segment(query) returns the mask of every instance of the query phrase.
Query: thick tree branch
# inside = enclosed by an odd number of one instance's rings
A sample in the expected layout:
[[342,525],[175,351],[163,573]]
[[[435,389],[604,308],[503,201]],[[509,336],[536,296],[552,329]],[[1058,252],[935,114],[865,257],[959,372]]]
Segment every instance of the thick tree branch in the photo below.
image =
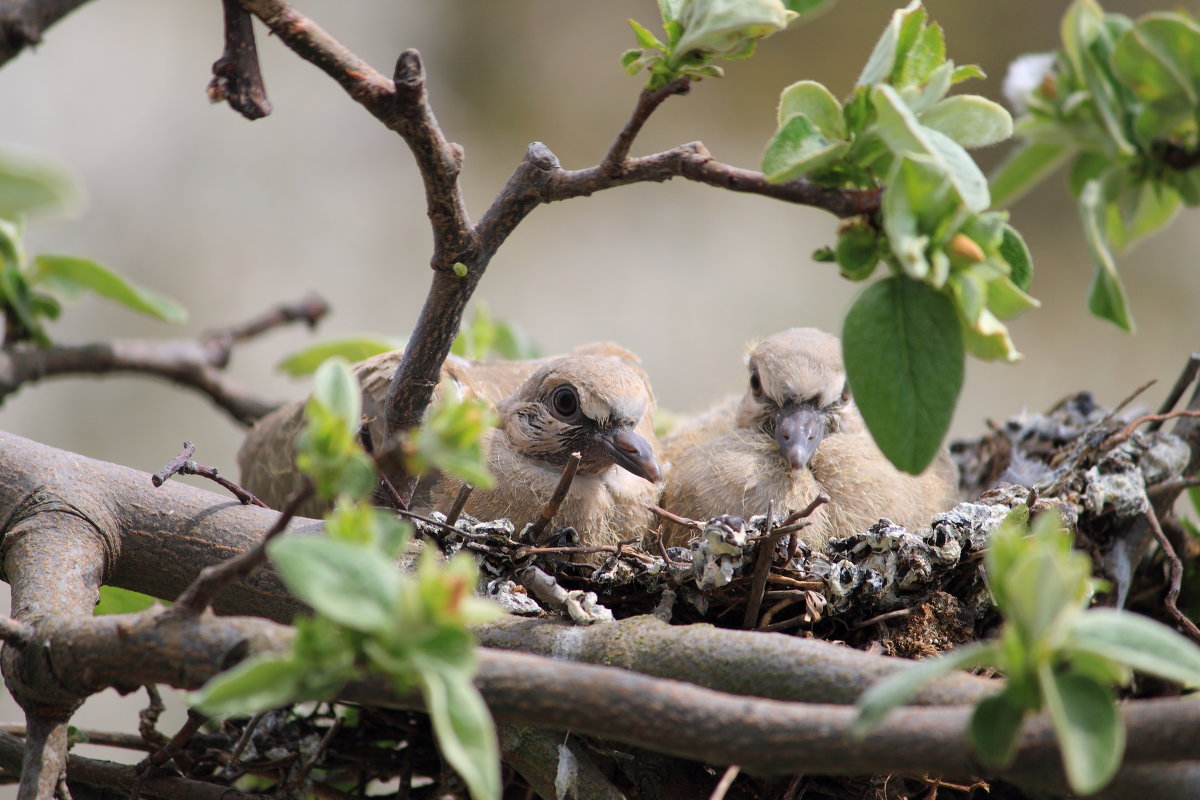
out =
[[0,67],[28,47],[39,44],[44,31],[59,20],[86,2],[88,0],[4,0],[0,5]]

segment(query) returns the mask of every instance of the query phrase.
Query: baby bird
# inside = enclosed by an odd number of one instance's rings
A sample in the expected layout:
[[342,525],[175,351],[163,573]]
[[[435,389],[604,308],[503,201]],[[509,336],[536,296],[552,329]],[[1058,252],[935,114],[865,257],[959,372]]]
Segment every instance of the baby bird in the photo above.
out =
[[[295,464],[295,438],[304,427],[304,400],[282,406],[264,417],[248,432],[238,453],[242,486],[272,507],[281,508],[288,498],[303,483]],[[482,399],[494,405],[514,394],[537,369],[556,359],[550,358],[514,361],[473,361],[450,355],[441,369],[442,387],[448,385],[463,398]],[[371,440],[377,447],[386,440],[386,398],[391,379],[401,360],[404,351],[394,351],[377,355],[355,365],[353,371],[363,390],[363,417]],[[575,348],[567,355],[595,357],[636,367],[639,360],[632,352],[611,342],[597,342]],[[297,511],[301,516],[320,517],[330,505],[313,496]],[[422,493],[428,500],[429,486],[424,485],[418,489],[418,506]]]
[[[944,449],[922,476],[911,476],[896,469],[878,449],[848,392],[838,337],[812,328],[794,328],[769,337],[750,348],[748,356],[749,386],[743,398],[731,400],[681,427],[663,440],[667,477],[660,505],[680,516],[704,520],[726,513],[748,517],[767,512],[768,502],[782,514],[803,509],[822,491],[831,498],[810,516],[811,524],[800,532],[807,545],[820,547],[829,539],[863,531],[883,518],[912,529],[927,526],[932,516],[957,504],[957,471]],[[690,530],[668,522],[663,529],[665,544],[678,546],[689,538]]]
[[[485,436],[489,465],[497,484],[489,490],[475,489],[469,498],[464,511],[480,519],[510,518],[518,527],[535,519],[555,489],[571,453],[581,454],[579,469],[553,524],[557,527],[569,526],[577,530],[584,545],[611,545],[630,536],[642,536],[654,521],[646,506],[655,501],[662,478],[651,420],[656,402],[645,373],[626,359],[586,355],[557,358],[541,366],[513,395],[496,405],[501,424]],[[433,507],[445,509],[455,496],[462,482],[448,475],[433,489]]]

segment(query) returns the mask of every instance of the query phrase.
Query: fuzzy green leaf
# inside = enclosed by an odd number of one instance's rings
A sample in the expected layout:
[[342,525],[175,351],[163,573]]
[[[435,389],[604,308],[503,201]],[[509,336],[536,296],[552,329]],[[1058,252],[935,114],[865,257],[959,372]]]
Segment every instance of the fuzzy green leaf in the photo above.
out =
[[1134,331],[1134,323],[1127,306],[1126,295],[1105,236],[1105,202],[1100,181],[1094,180],[1087,183],[1080,195],[1079,204],[1086,239],[1096,268],[1088,299],[1089,310],[1096,316],[1109,321],[1129,332]]
[[921,473],[937,453],[949,424],[962,385],[964,350],[960,323],[950,298],[920,282],[894,275],[871,286],[858,298],[847,315],[843,331],[843,347],[848,380],[863,417],[880,448],[896,467],[913,474]]
[[358,430],[361,414],[361,387],[343,358],[333,357],[322,363],[315,373],[312,399],[341,419],[351,431]]
[[1003,231],[1003,236],[999,249],[999,254],[1011,268],[1010,277],[1011,281],[1022,291],[1028,291],[1031,284],[1033,271],[1032,258],[1022,236],[1012,226],[1005,224]]
[[785,121],[769,142],[764,153],[762,167],[768,181],[776,183],[793,179],[820,168],[837,159],[849,149],[849,143],[844,141],[832,141],[823,134],[814,122],[802,114],[795,114]]
[[395,566],[389,562],[381,551],[356,544],[322,537],[286,536],[274,540],[268,547],[269,557],[285,583],[300,599],[331,620],[354,630],[368,633],[385,631],[394,625],[395,610],[400,590],[401,577]]
[[993,207],[1002,208],[1010,205],[1060,167],[1074,152],[1074,147],[1065,144],[1031,141],[1027,140],[1010,154],[992,174],[990,186]]
[[797,82],[785,88],[781,94],[778,109],[778,120],[781,125],[796,114],[802,114],[810,120],[824,136],[830,139],[844,139],[847,135],[842,105],[825,86],[817,82],[807,80]]
[[110,270],[88,259],[59,255],[39,255],[34,258],[38,278],[48,277],[60,282],[71,283],[139,312],[173,324],[183,323],[187,317],[187,311],[174,300],[128,281]]
[[1038,679],[1058,740],[1069,784],[1074,792],[1083,795],[1091,794],[1108,784],[1119,766],[1125,743],[1125,732],[1110,692],[1089,677],[1072,672],[1056,673],[1048,664],[1039,669]]
[[1012,136],[1013,124],[1011,115],[1000,105],[978,95],[957,95],[939,101],[919,116],[921,124],[941,132],[966,148],[984,147],[1000,142]]
[[352,363],[362,361],[376,355],[403,347],[403,341],[368,335],[363,335],[319,343],[291,355],[279,362],[276,368],[285,373],[294,377],[300,377],[311,374],[330,357],[339,356]]
[[998,769],[1008,766],[1015,755],[1018,735],[1027,709],[1015,701],[1011,695],[1003,691],[983,699],[976,707],[971,718],[969,733],[974,751],[985,765]]
[[309,669],[308,665],[291,657],[274,654],[264,654],[246,660],[229,670],[214,677],[201,689],[190,696],[189,702],[208,715],[233,714],[252,714],[287,705],[297,699],[305,671]]
[[1171,628],[1147,617],[1111,609],[1092,609],[1081,615],[1071,628],[1071,646],[1127,665],[1138,671],[1174,681],[1188,687],[1200,686],[1200,648]]
[[13,219],[27,215],[62,210],[76,204],[78,200],[78,189],[74,178],[69,170],[44,156],[0,150],[0,218]]
[[467,785],[473,800],[499,800],[501,793],[499,749],[494,724],[487,706],[471,681],[470,672],[453,668],[439,660],[413,657],[418,669],[418,679],[442,754]]
[[1165,111],[1180,111],[1193,110],[1200,105],[1200,25],[1180,14],[1154,13],[1141,18],[1118,38],[1112,53],[1112,69],[1117,78],[1136,93],[1140,101],[1154,105]]

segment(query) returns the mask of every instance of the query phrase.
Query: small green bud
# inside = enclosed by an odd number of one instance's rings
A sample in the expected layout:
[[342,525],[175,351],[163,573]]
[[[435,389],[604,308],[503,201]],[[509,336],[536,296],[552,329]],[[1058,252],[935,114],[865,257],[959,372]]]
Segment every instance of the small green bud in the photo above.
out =
[[461,278],[466,276],[468,273],[468,268],[463,262],[456,262],[452,268],[455,275]]

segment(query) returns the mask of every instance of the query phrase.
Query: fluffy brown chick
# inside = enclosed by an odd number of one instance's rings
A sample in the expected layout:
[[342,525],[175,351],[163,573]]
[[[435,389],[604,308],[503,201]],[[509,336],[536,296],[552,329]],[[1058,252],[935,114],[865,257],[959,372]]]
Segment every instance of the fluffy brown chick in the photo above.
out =
[[[883,518],[912,529],[928,525],[933,515],[957,503],[957,471],[944,449],[925,472],[917,477],[898,471],[878,450],[848,392],[838,338],[813,328],[794,328],[769,337],[751,347],[748,354],[749,386],[741,399],[733,399],[681,427],[663,440],[667,476],[660,505],[679,515],[703,521],[724,513],[748,517],[766,512],[769,501],[777,513],[804,509],[821,491],[831,498],[810,517],[812,523],[800,533],[808,545],[819,547],[832,538],[863,531]],[[681,544],[691,536],[688,528],[666,523],[663,532],[667,545]]]
[[[626,360],[591,356],[570,356],[552,360],[537,370],[515,394],[496,405],[501,424],[485,436],[489,465],[497,484],[489,490],[474,489],[464,511],[480,519],[510,518],[518,527],[535,519],[552,493],[572,452],[582,454],[579,468],[553,525],[576,529],[584,545],[610,545],[628,537],[644,535],[654,520],[646,505],[655,501],[661,476],[652,421],[656,401],[644,372]],[[462,482],[447,475],[433,491],[433,507],[445,509],[458,492]]]
[[[295,465],[295,438],[303,428],[305,400],[284,405],[265,416],[247,433],[238,454],[242,486],[274,508],[280,508],[303,481]],[[494,405],[516,392],[532,373],[553,359],[474,361],[451,355],[443,365],[438,393],[447,382],[462,398],[483,399]],[[372,442],[378,447],[386,438],[386,397],[392,378],[402,359],[403,350],[380,354],[354,365],[353,370],[363,391],[363,416]],[[598,356],[635,365],[639,362],[633,353],[611,342],[597,342],[574,348],[568,355]],[[302,516],[320,517],[330,505],[313,497],[298,510]]]

